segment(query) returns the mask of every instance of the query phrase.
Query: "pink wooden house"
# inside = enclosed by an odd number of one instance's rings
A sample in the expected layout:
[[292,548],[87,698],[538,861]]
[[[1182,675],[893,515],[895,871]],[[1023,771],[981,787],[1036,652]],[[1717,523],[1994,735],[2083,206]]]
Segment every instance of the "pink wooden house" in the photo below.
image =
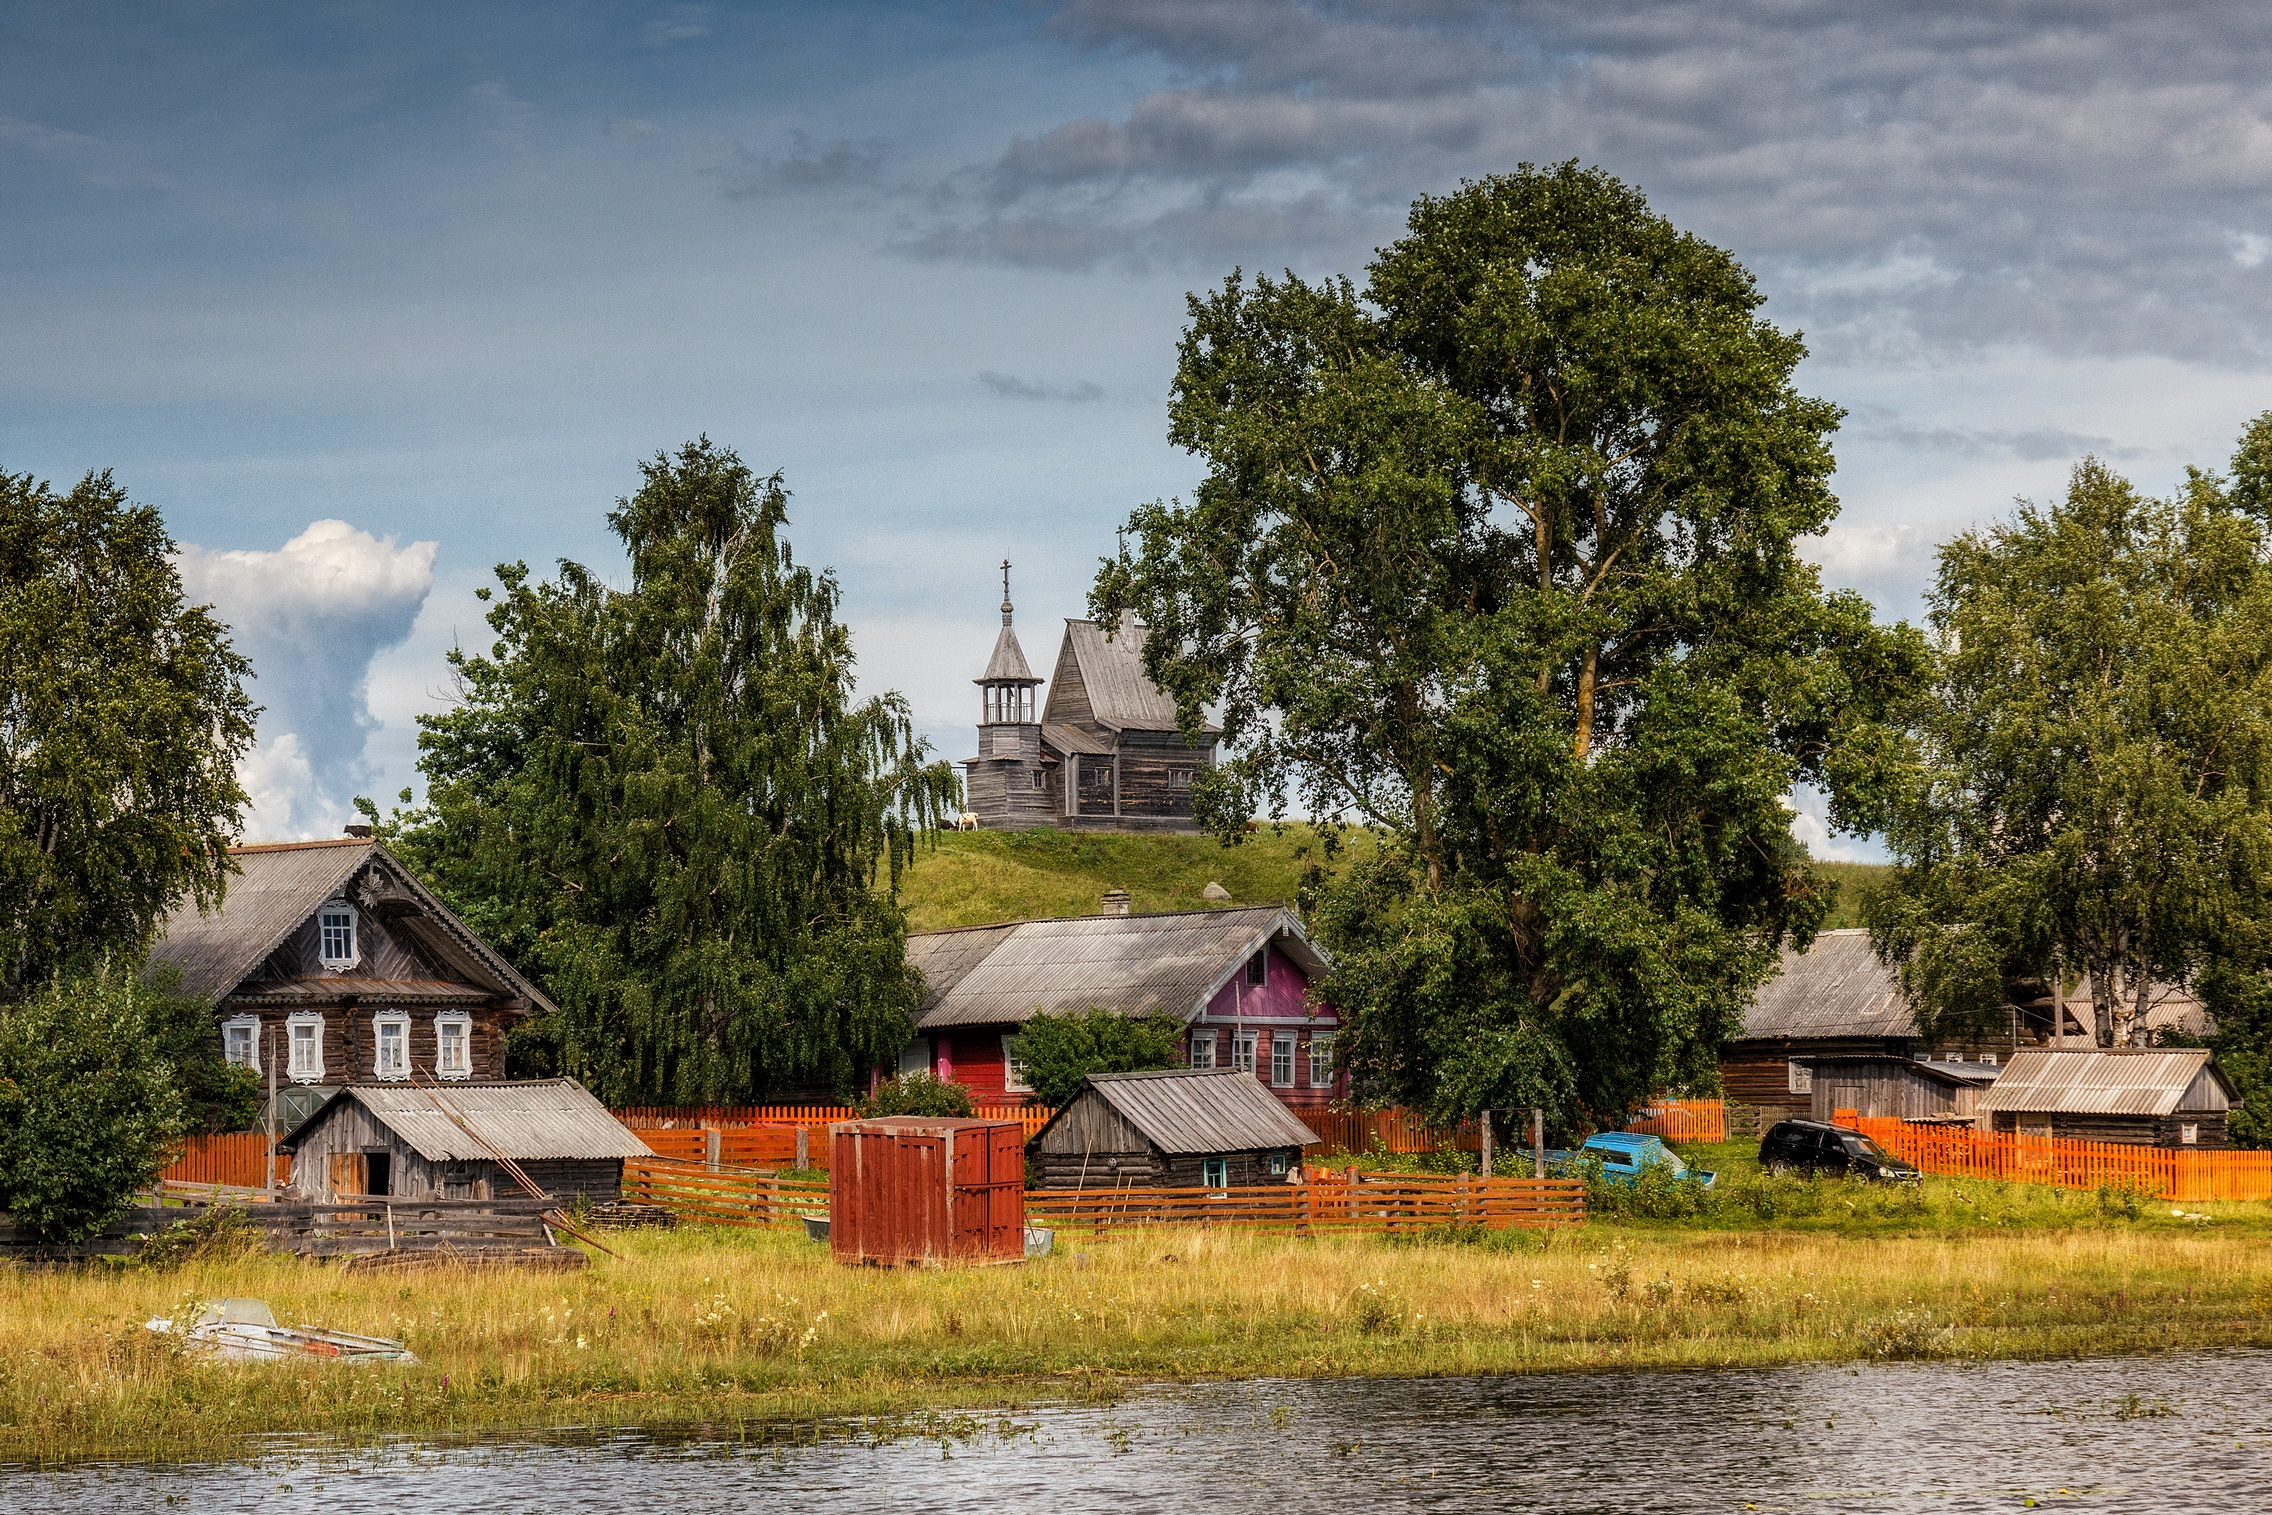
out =
[[1341,1093],[1331,1051],[1338,1017],[1309,991],[1328,963],[1289,909],[1277,906],[1136,915],[1116,911],[1099,916],[1035,920],[910,935],[908,958],[925,976],[927,992],[915,1039],[901,1056],[900,1072],[927,1071],[968,1086],[981,1103],[1019,1103],[1028,1097],[1016,1048],[1023,1021],[1038,1012],[1077,1012],[1096,1005],[1126,1015],[1166,1014],[1184,1023],[1183,1052],[1188,1066],[1248,1071],[1289,1106],[1322,1105]]

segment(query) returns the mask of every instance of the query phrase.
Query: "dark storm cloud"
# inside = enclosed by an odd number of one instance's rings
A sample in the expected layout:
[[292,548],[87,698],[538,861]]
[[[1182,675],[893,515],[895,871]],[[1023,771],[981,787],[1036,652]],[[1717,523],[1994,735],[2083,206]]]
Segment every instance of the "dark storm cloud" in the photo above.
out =
[[1993,8],[1952,4],[1873,7],[1752,0],[1611,7],[1585,2],[1511,7],[1228,0],[1075,0],[1051,18],[1050,35],[1082,48],[1157,57],[1177,76],[1118,115],[1080,117],[1019,137],[953,182],[966,209],[903,243],[915,255],[1067,268],[1215,265],[1252,225],[1249,256],[1290,253],[1344,267],[1364,259],[1411,197],[1528,160],[1597,162],[1640,186],[1682,223],[1738,251],[1826,355],[1897,357],[2020,340],[2071,353],[2154,353],[2215,362],[2249,362],[2272,347],[2264,312],[2272,287],[2272,10],[2245,4],[2148,9],[2102,0]]

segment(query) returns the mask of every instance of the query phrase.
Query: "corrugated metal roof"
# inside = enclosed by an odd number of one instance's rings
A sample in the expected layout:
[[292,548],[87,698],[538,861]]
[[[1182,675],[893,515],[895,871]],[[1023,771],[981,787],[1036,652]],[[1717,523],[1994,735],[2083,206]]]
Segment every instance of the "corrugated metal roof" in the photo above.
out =
[[1095,721],[1108,729],[1171,732],[1179,729],[1175,703],[1143,671],[1141,656],[1150,628],[1125,620],[1109,639],[1104,628],[1094,621],[1067,619],[1066,638],[1073,651]]
[[368,864],[379,869],[390,888],[416,907],[406,921],[430,948],[467,959],[452,966],[491,975],[502,994],[522,1000],[525,1009],[553,1010],[551,1002],[445,907],[374,839],[349,838],[292,843],[256,844],[229,849],[239,871],[229,879],[220,909],[206,913],[187,902],[166,917],[150,955],[150,967],[177,967],[184,992],[218,1001],[232,993],[322,905]]
[[1090,1088],[1165,1154],[1184,1155],[1262,1150],[1318,1144],[1319,1138],[1250,1073],[1227,1069],[1205,1070],[1177,1069],[1164,1071],[1089,1075]]
[[1757,990],[1740,1034],[1742,1039],[1916,1037],[1915,1021],[1900,991],[1896,976],[1873,952],[1866,929],[1840,929],[1821,932],[1804,954],[1785,948],[1779,973]]
[[1042,683],[1031,671],[1005,611],[1004,623],[985,671],[975,682],[981,683],[1000,681]]
[[2104,1114],[2166,1116],[2177,1110],[2188,1089],[2206,1068],[2229,1102],[2233,1092],[2207,1049],[2068,1050],[2032,1049],[2013,1053],[1994,1084],[1981,1094],[1981,1112]]
[[[649,1156],[652,1152],[579,1084],[565,1079],[489,1084],[450,1084],[440,1091],[439,1100],[456,1111],[482,1140],[516,1162],[568,1159],[611,1159]],[[288,1146],[340,1098],[355,1099],[427,1161],[493,1161],[491,1153],[443,1110],[427,1087],[402,1084],[346,1086],[279,1145]]]
[[1197,1014],[1248,955],[1270,940],[1314,978],[1326,971],[1326,959],[1307,939],[1291,911],[1273,906],[1149,915],[1075,917],[909,935],[908,959],[926,973],[927,993],[918,1028],[1021,1022],[1038,1011],[1081,1011],[1093,1005],[1127,1015],[1164,1014],[1184,1019]]

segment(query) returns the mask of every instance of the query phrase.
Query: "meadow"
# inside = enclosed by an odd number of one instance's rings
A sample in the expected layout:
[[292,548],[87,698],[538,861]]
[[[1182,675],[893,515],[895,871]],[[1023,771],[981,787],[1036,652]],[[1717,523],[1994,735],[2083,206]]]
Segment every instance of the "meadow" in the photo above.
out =
[[[1016,1268],[894,1271],[840,1267],[801,1234],[700,1227],[620,1235],[588,1271],[546,1274],[440,1268],[368,1273],[270,1255],[191,1262],[169,1272],[137,1268],[0,1271],[0,1462],[228,1457],[277,1432],[475,1435],[566,1426],[706,1427],[769,1437],[859,1416],[868,1434],[926,1425],[938,1413],[1112,1397],[1145,1382],[1218,1377],[1453,1374],[1708,1367],[1923,1357],[1986,1359],[2272,1344],[2272,1214],[2259,1204],[2192,1221],[2073,1208],[2057,1223],[1857,1234],[1797,1227],[1705,1228],[1602,1221],[1562,1232],[1315,1238],[1177,1228],[1058,1236],[1057,1255]],[[416,1367],[224,1366],[188,1357],[142,1322],[224,1294],[266,1297],[281,1319],[404,1338],[420,1356]]]

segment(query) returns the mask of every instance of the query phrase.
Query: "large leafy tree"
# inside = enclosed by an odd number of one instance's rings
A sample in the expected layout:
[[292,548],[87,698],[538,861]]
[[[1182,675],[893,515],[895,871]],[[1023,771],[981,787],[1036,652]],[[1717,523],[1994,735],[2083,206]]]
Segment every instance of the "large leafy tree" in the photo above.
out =
[[1316,893],[1317,924],[1336,961],[1322,990],[1350,1020],[1336,1046],[1359,1091],[1457,1118],[1485,1108],[1544,1105],[1566,1123],[1614,1117],[1664,1085],[1710,1086],[1716,1053],[1785,940],[1807,940],[1828,902],[1788,835],[1782,797],[1797,780],[1828,785],[1839,824],[1867,822],[1887,747],[1878,714],[1913,674],[1914,635],[1877,629],[1861,599],[1822,592],[1797,543],[1830,523],[1833,407],[1793,389],[1801,342],[1758,317],[1761,296],[1736,261],[1651,213],[1641,194],[1605,174],[1568,165],[1495,177],[1414,205],[1407,234],[1373,262],[1367,284],[1233,278],[1191,304],[1171,405],[1170,437],[1206,462],[1191,504],[1154,504],[1133,514],[1140,552],[1104,567],[1091,600],[1100,615],[1132,611],[1151,627],[1145,662],[1193,727],[1213,705],[1235,754],[1198,794],[1206,823],[1229,839],[1253,809],[1297,798],[1316,816],[1358,816],[1391,839],[1376,861],[1350,865]]
[[456,709],[424,720],[421,745],[430,803],[401,836],[410,856],[470,917],[531,965],[563,1010],[551,1046],[559,1066],[617,1102],[741,1100],[793,1085],[846,1088],[908,1041],[921,986],[904,959],[905,919],[893,895],[917,834],[960,800],[952,770],[927,755],[898,696],[854,701],[851,645],[832,576],[798,566],[784,537],[788,492],[705,438],[643,465],[644,485],[608,517],[630,558],[630,587],[618,591],[585,567],[564,561],[556,582],[533,583],[524,565],[501,566],[490,653],[454,657],[464,696]]
[[1894,812],[1888,840],[1900,867],[1867,909],[1881,952],[1903,966],[1905,985],[1929,1035],[1960,1035],[2001,1014],[2012,979],[2090,980],[2095,1037],[2103,1046],[2133,1045],[2153,982],[2190,980],[2206,971],[2235,1006],[2256,996],[2248,981],[2267,961],[2262,924],[2272,909],[2272,509],[2263,484],[2272,452],[2272,414],[2245,435],[2230,480],[2197,469],[2170,499],[2149,498],[2094,459],[2076,466],[2063,503],[2021,506],[2008,521],[1960,536],[1944,547],[1929,610],[1938,674],[1909,713],[1915,776]]
[[229,865],[226,853],[246,800],[234,767],[253,739],[253,708],[242,686],[249,669],[208,609],[185,605],[169,539],[155,510],[132,504],[107,472],[89,475],[65,495],[26,475],[0,474],[0,998],[13,998],[56,973],[86,968],[109,953],[140,954],[167,912],[186,897],[203,907],[219,902]]

